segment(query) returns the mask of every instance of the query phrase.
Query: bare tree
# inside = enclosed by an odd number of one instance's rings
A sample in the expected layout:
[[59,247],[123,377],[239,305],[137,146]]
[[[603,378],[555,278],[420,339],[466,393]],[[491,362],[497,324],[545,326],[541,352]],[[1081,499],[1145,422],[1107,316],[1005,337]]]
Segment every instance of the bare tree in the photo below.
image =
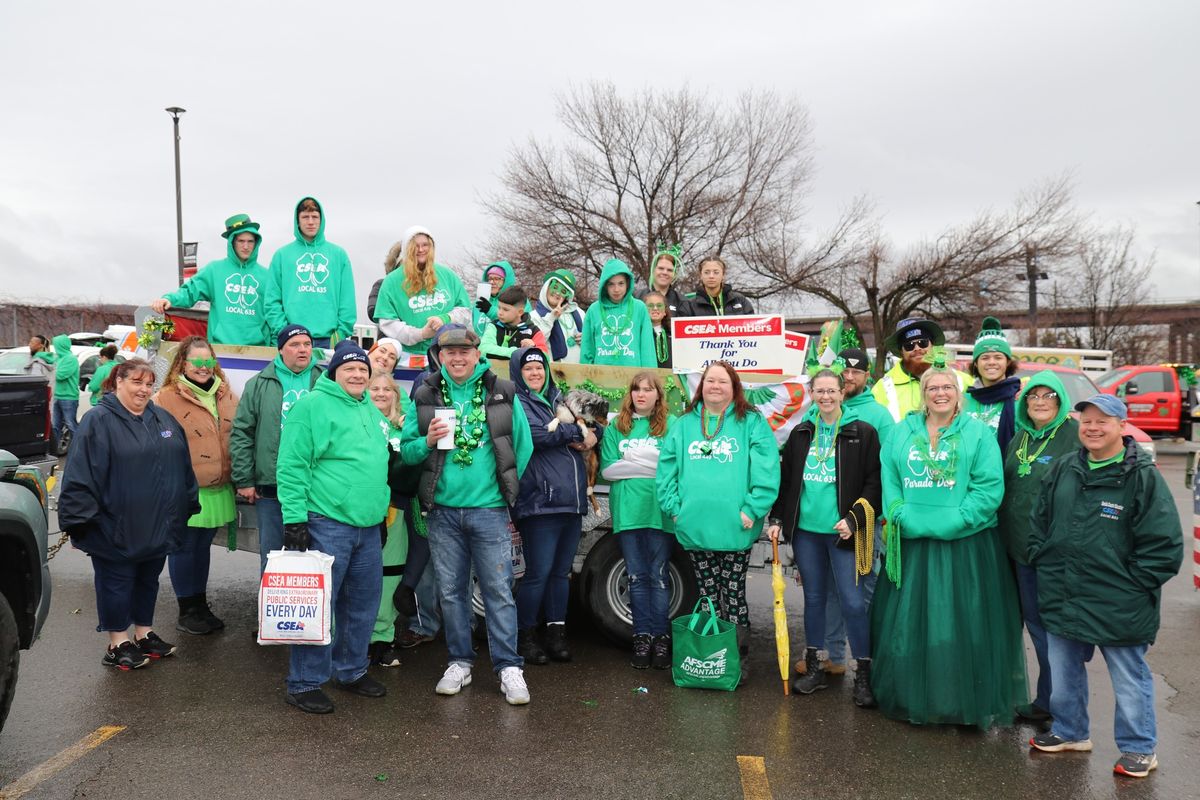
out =
[[502,175],[504,191],[485,200],[485,207],[496,219],[499,227],[486,249],[514,260],[524,282],[536,285],[545,271],[566,265],[582,269],[592,277],[582,281],[584,299],[606,260],[615,256],[627,262],[638,277],[646,278],[656,242],[681,243],[688,265],[707,254],[734,254],[740,260],[734,278],[748,295],[763,296],[777,292],[774,263],[762,260],[779,256],[780,243],[794,240],[803,211],[802,199],[811,176],[811,133],[807,112],[799,102],[769,93],[746,93],[728,107],[686,88],[673,92],[646,91],[629,99],[619,95],[613,84],[593,83],[559,98],[558,116],[572,138],[562,146],[532,140],[514,149]]

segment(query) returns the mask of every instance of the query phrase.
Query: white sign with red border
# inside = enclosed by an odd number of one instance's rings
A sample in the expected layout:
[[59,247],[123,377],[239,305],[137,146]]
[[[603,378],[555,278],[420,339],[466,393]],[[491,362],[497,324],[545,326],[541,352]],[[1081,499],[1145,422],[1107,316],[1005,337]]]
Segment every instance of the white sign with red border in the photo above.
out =
[[672,319],[672,366],[676,371],[701,370],[714,361],[727,361],[738,371],[781,374],[785,372],[788,360],[783,315],[757,315],[722,317],[685,317]]

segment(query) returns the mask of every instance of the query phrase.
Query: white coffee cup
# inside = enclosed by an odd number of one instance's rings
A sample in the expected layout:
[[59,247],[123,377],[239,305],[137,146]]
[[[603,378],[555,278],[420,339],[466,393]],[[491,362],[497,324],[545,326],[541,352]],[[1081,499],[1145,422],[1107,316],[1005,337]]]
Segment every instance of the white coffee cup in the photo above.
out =
[[449,407],[436,407],[434,410],[435,419],[442,419],[446,420],[449,426],[448,432],[439,439],[436,446],[438,450],[450,450],[454,448],[454,432],[456,424],[457,413],[455,408]]
[[477,284],[477,299],[481,299],[490,298],[492,294],[492,288],[490,282],[481,282]]

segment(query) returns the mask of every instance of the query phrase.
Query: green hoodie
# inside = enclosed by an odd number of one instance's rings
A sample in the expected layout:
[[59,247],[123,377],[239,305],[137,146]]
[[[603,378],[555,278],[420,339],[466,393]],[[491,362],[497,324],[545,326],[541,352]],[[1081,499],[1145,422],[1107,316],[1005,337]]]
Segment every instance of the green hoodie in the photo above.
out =
[[256,261],[262,239],[258,231],[250,231],[256,237],[255,247],[248,260],[243,262],[237,257],[232,236],[227,240],[227,254],[224,259],[212,261],[176,290],[163,295],[173,307],[188,308],[201,301],[207,301],[211,304],[208,319],[207,338],[212,344],[263,346],[273,342],[273,337],[268,337],[267,326],[263,295],[270,278],[269,270]]
[[857,418],[876,429],[881,446],[885,443],[889,434],[895,426],[895,421],[885,407],[878,402],[869,386],[859,394],[843,401],[843,408],[848,411],[853,410]]
[[[703,404],[679,417],[664,439],[656,475],[656,492],[664,513],[675,519],[676,537],[685,549],[740,551],[749,548],[760,535],[764,519],[776,500],[780,484],[780,465],[778,445],[769,424],[761,414],[752,409],[739,421],[730,406],[718,433],[710,424],[711,450],[707,456],[702,450],[705,439],[702,429]],[[742,527],[742,512],[754,522],[749,530]]]
[[675,418],[668,416],[666,432],[663,437],[654,437],[650,431],[650,421],[647,417],[634,416],[629,434],[623,434],[612,424],[607,428],[601,444],[600,461],[603,476],[610,481],[610,507],[612,515],[612,531],[617,532],[649,528],[669,532],[674,531],[674,525],[669,516],[664,515],[656,494],[655,479],[657,458],[664,439],[668,436]]
[[52,341],[56,354],[55,384],[53,395],[55,400],[78,400],[80,396],[79,385],[79,379],[80,371],[78,359],[72,352],[70,337],[63,334],[54,337]]
[[965,538],[995,526],[997,509],[1003,496],[1002,459],[995,435],[989,427],[964,413],[959,413],[942,434],[938,447],[938,464],[953,465],[952,477],[937,481],[930,477],[929,468],[919,453],[922,448],[927,456],[929,446],[925,415],[919,412],[909,414],[896,425],[881,453],[884,515],[891,524],[899,524],[902,538],[929,538],[948,540]]
[[[581,363],[588,364],[652,368],[657,368],[652,328],[645,304],[633,296],[633,273],[627,265],[618,259],[611,259],[604,265],[601,275],[598,301],[589,306],[584,318],[580,359]],[[612,303],[608,298],[606,287],[609,280],[618,275],[625,275],[628,285],[627,292],[619,303]]]
[[[514,285],[516,281],[515,273],[509,262],[505,260],[491,262],[483,268],[479,283],[486,283],[488,270],[497,266],[503,269],[505,276],[499,291],[491,294],[491,306],[485,315],[472,305],[472,326],[476,333],[482,338],[489,329],[489,325],[497,320],[497,297],[500,293]],[[530,310],[528,301],[526,311]]]
[[[353,272],[348,256],[343,248],[327,241],[324,234],[327,216],[320,202],[307,195],[298,202],[293,216],[295,241],[280,248],[272,256],[265,294],[265,310],[270,339],[274,339],[289,324],[301,324],[308,328],[315,339],[351,337],[357,318]],[[301,235],[298,218],[300,204],[310,199],[316,202],[321,212],[320,226],[311,243]]]
[[462,282],[457,275],[443,265],[434,263],[436,285],[432,293],[423,290],[411,296],[404,289],[405,273],[402,267],[393,270],[384,280],[379,293],[376,308],[376,318],[380,320],[380,327],[383,332],[399,340],[408,354],[425,355],[433,342],[433,338],[421,339],[409,344],[403,331],[396,330],[387,324],[389,320],[397,320],[411,328],[423,328],[430,317],[439,317],[444,324],[450,322],[451,312],[459,308],[469,308],[471,304]]
[[[1079,451],[1078,422],[1069,416],[1070,408],[1069,399],[1059,378],[1052,370],[1043,370],[1031,377],[1016,399],[1015,414],[1016,432],[1008,447],[1004,463],[1005,493],[999,511],[1000,532],[1010,557],[1019,564],[1028,564],[1027,552],[1032,526],[1030,511],[1036,504],[1039,493],[1054,466],[1064,457]],[[1035,386],[1055,391],[1059,397],[1058,415],[1039,431],[1029,418],[1025,397]],[[1028,463],[1028,472],[1021,474],[1021,463]]]
[[843,403],[841,417],[830,427],[821,419],[819,406],[814,401],[803,416],[801,422],[810,422],[814,427],[813,443],[809,446],[802,470],[804,486],[797,512],[798,528],[811,533],[833,534],[835,525],[843,517],[838,509],[836,455],[831,451],[825,461],[820,460],[817,444],[832,443],[840,428],[859,419],[858,407]]
[[115,359],[99,365],[96,371],[89,380],[89,389],[91,393],[90,401],[92,406],[98,406],[102,395],[102,386],[104,381],[115,367],[118,363]]
[[366,393],[356,400],[331,378],[324,376],[317,380],[311,392],[300,398],[291,409],[281,435],[277,463],[278,496],[284,523],[307,522],[310,511],[349,526],[368,527],[380,524],[386,517],[390,496],[387,480],[388,466],[388,424]]
[[[449,450],[435,490],[434,498],[436,505],[454,508],[498,508],[507,506],[497,480],[494,452],[489,432],[485,424],[478,449],[472,450],[472,464],[462,465],[452,463]],[[532,437],[528,421],[520,402],[513,401],[513,442],[518,479],[523,474],[533,453]],[[414,466],[421,464],[430,452],[425,437],[419,433],[418,413],[406,414],[402,437],[401,456],[405,463]],[[472,400],[476,384],[490,368],[485,358],[477,366],[471,376],[461,385],[452,380],[443,366],[441,373],[449,389],[450,400],[455,406],[460,421]]]

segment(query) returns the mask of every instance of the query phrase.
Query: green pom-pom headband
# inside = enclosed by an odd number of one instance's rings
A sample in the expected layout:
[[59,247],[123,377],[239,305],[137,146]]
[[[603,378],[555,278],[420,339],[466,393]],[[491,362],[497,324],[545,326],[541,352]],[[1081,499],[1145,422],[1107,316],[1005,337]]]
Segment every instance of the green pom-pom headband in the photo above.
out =
[[842,357],[838,357],[830,364],[826,365],[818,363],[807,367],[806,371],[810,379],[814,378],[819,374],[826,371],[832,372],[835,376],[840,376],[847,366],[845,361]]
[[682,256],[683,252],[681,243],[677,243],[669,246],[665,243],[661,241],[656,241],[656,252],[651,262],[651,267],[656,264],[661,257],[666,256],[671,258],[674,266],[673,271],[677,273],[679,268],[682,264]]

